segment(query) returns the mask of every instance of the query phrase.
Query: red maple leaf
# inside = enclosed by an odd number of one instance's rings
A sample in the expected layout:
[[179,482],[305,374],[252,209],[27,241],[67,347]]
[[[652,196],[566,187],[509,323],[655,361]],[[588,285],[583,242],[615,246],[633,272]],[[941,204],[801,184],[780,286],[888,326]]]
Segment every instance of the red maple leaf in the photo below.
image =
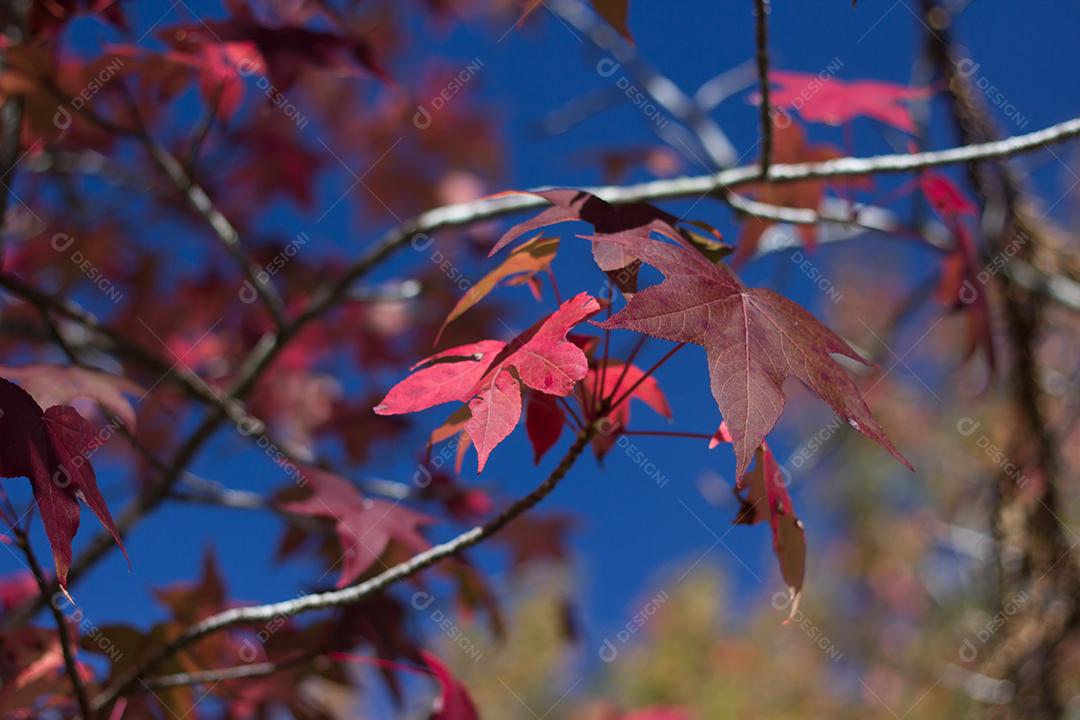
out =
[[376,413],[387,415],[420,410],[450,401],[467,402],[470,416],[464,424],[464,431],[478,450],[478,471],[483,469],[493,448],[509,435],[521,418],[521,385],[555,396],[568,396],[576,383],[587,374],[587,358],[579,346],[565,337],[571,328],[600,310],[598,302],[586,293],[581,293],[562,304],[556,311],[508,343],[490,340],[450,349],[429,358],[421,369],[395,386],[375,409]]
[[72,555],[71,544],[80,523],[80,499],[87,504],[126,554],[106,504],[97,486],[95,474],[88,455],[99,443],[93,427],[71,406],[55,405],[43,410],[27,392],[15,384],[0,378],[0,477],[28,477],[51,546],[59,585],[65,589]]
[[561,434],[565,421],[565,414],[556,401],[556,397],[548,394],[534,391],[529,393],[529,397],[526,413],[526,430],[534,451],[534,460],[538,465],[544,454],[557,442]]
[[823,81],[818,75],[783,71],[769,71],[770,84],[778,86],[770,90],[770,100],[774,107],[796,109],[804,119],[838,126],[859,116],[871,117],[903,131],[913,133],[915,129],[906,103],[913,100],[921,100],[931,96],[930,88],[911,87],[880,81],[861,80],[845,82],[833,77]]
[[[797,611],[805,574],[806,543],[803,523],[797,517],[787,488],[788,477],[782,470],[766,442],[758,448],[755,466],[737,481],[734,491],[741,506],[733,522],[739,524],[753,524],[767,520],[771,529],[774,553],[777,558],[782,577],[789,587],[791,598],[789,618]],[[710,443],[710,449],[721,441],[731,442],[731,435],[723,422]]]
[[306,67],[329,70],[341,75],[353,72],[353,63],[358,63],[370,72],[384,80],[389,78],[375,58],[371,47],[365,40],[336,33],[314,30],[294,25],[271,26],[261,23],[246,7],[236,6],[234,18],[224,21],[202,21],[198,24],[171,28],[166,34],[166,40],[180,47],[192,44],[221,44],[252,43],[262,58],[271,80],[282,92],[292,87]]
[[830,355],[839,354],[861,363],[867,362],[846,343],[800,306],[770,290],[745,288],[726,267],[711,262],[699,252],[632,232],[600,237],[603,242],[621,246],[664,274],[665,280],[634,295],[626,307],[607,321],[594,323],[605,329],[629,329],[667,340],[700,344],[706,349],[713,395],[732,434],[737,464],[736,476],[743,476],[751,456],[782,415],[784,404],[783,382],[789,377],[796,377],[824,400],[854,428],[876,441],[909,466],[875,420],[853,381]]
[[438,331],[435,342],[437,344],[447,325],[459,317],[489,294],[501,283],[509,285],[519,284],[532,280],[538,272],[549,269],[557,251],[559,240],[554,238],[537,237],[523,244],[514,250],[505,261],[471,286],[455,305]]
[[415,412],[452,401],[466,402],[472,397],[471,392],[482,377],[493,360],[506,346],[506,342],[495,340],[485,340],[444,350],[409,367],[413,374],[393,387],[379,405],[373,409],[380,415],[391,415]]
[[16,382],[41,406],[66,405],[77,399],[89,399],[95,401],[102,409],[119,417],[128,428],[135,428],[135,411],[125,394],[144,395],[145,391],[140,386],[126,378],[95,369],[51,364],[31,364],[20,366],[0,366],[0,375]]
[[967,337],[965,359],[972,357],[978,348],[983,347],[991,374],[997,365],[988,299],[979,275],[982,268],[978,250],[964,216],[975,215],[976,206],[946,175],[927,170],[919,176],[920,191],[952,232],[955,245],[942,260],[941,278],[936,291],[937,300],[949,307],[964,309],[967,323]]
[[920,189],[931,206],[944,218],[953,219],[963,215],[975,215],[976,207],[963,191],[958,188],[947,175],[931,170],[927,170],[920,174],[918,181]]
[[294,514],[333,519],[343,555],[343,567],[337,586],[342,587],[355,581],[386,551],[391,541],[399,543],[412,552],[419,552],[428,548],[429,544],[418,529],[431,522],[431,518],[394,503],[364,497],[354,485],[330,472],[308,468],[303,471],[313,494],[304,500],[280,503],[283,509]]
[[545,562],[562,563],[569,557],[569,534],[577,523],[573,517],[565,514],[550,513],[545,515],[538,515],[533,513],[520,516],[503,530],[499,537],[509,550],[511,574],[517,575],[533,564]]
[[[647,203],[629,203],[616,207],[593,195],[576,189],[556,189],[529,193],[502,193],[507,194],[534,194],[547,200],[553,205],[535,216],[511,227],[495,244],[489,254],[493,255],[519,237],[544,227],[564,222],[581,221],[592,225],[597,233],[606,234],[641,228],[646,232],[657,231],[669,234],[678,233],[674,227],[677,218]],[[598,266],[612,277],[613,282],[623,291],[632,291],[636,283],[636,259],[620,248],[594,242],[593,254]]]

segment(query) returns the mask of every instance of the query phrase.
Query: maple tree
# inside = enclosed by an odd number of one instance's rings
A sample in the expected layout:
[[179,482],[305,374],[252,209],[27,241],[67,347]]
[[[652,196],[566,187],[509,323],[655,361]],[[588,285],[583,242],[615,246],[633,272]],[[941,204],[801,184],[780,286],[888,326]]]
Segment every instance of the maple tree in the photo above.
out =
[[[1075,366],[1080,269],[1076,239],[1038,199],[1041,188],[1011,161],[1080,137],[1080,117],[1006,136],[994,125],[999,103],[953,36],[960,11],[947,2],[921,0],[916,75],[909,85],[864,77],[842,63],[814,73],[774,68],[775,15],[800,12],[750,0],[740,10],[754,44],[752,63],[722,73],[692,94],[652,65],[638,41],[685,50],[645,24],[630,0],[430,0],[426,2],[231,0],[153,8],[124,0],[28,0],[0,6],[0,352],[0,538],[13,562],[0,581],[0,715],[6,718],[334,718],[393,715],[448,720],[549,716],[568,697],[566,713],[582,720],[692,720],[724,714],[837,714],[854,699],[807,691],[856,677],[873,699],[899,701],[889,661],[948,667],[923,687],[935,712],[1061,718],[1075,687],[1080,617],[1080,565],[1069,527],[1077,468]],[[604,84],[541,120],[540,133],[570,133],[616,103],[638,112],[651,139],[574,153],[572,187],[538,176],[518,185],[498,108],[480,89],[489,61],[555,26],[602,54],[587,81]],[[585,669],[561,698],[550,687],[566,648],[588,646],[571,572],[585,524],[626,546],[619,564],[652,574],[638,554],[683,523],[716,541],[589,655],[611,667]],[[912,589],[932,556],[925,519],[936,513],[986,527],[979,572],[997,579],[982,607],[997,614],[948,648],[934,622],[956,634],[975,614],[947,609],[942,588]],[[842,673],[795,644],[806,640],[827,653],[846,626],[896,628],[918,622],[935,637],[879,656],[863,649]],[[714,627],[717,588],[694,568],[722,544],[759,584],[738,597],[743,628]],[[604,497],[598,518],[547,500],[565,485]],[[927,488],[937,495],[919,510],[881,488]],[[677,521],[641,493],[641,476],[676,502]],[[481,35],[472,61],[453,60],[460,30]],[[950,481],[977,478],[990,497],[968,502]],[[758,142],[738,150],[726,130],[749,122]],[[875,11],[856,3],[829,11],[864,20]],[[506,105],[536,89],[521,77]],[[754,548],[772,550],[759,578]],[[781,667],[791,648],[804,674]],[[615,184],[586,186],[595,171]],[[99,522],[81,525],[83,504]]]

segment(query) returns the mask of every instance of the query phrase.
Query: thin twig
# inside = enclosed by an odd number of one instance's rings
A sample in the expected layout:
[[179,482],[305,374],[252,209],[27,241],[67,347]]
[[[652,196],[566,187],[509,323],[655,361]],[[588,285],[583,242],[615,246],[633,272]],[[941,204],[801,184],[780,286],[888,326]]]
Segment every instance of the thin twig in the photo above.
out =
[[630,436],[643,436],[670,437],[711,440],[715,436],[710,434],[674,431],[654,430],[622,430],[622,434]]
[[575,431],[581,431],[585,425],[573,409],[571,405],[567,402],[565,398],[557,397],[556,400],[572,420],[573,420]]
[[153,160],[169,180],[184,196],[188,203],[206,222],[227,252],[232,256],[277,326],[284,325],[284,302],[264,271],[250,257],[241,243],[238,231],[216,206],[202,186],[194,180],[179,160],[169,151],[154,139],[141,117],[137,103],[122,83],[117,83],[138,125],[137,137]]
[[635,46],[628,43],[615,33],[579,0],[547,0],[546,6],[589,39],[600,49],[614,56],[618,64],[598,66],[598,71],[614,73],[625,70],[649,97],[681,124],[691,129],[714,168],[724,168],[733,165],[738,157],[737,151],[724,133],[700,106],[668,78],[660,73],[640,55]]
[[199,684],[209,684],[214,685],[226,681],[264,677],[284,671],[313,660],[316,656],[309,653],[304,653],[291,658],[277,662],[263,662],[218,669],[178,673],[145,679],[144,686],[147,690],[188,686]]
[[761,156],[760,165],[762,178],[767,177],[771,157],[773,140],[770,95],[768,40],[768,18],[770,11],[770,0],[755,0],[756,48],[756,60],[758,75],[760,100],[759,107],[761,142]]

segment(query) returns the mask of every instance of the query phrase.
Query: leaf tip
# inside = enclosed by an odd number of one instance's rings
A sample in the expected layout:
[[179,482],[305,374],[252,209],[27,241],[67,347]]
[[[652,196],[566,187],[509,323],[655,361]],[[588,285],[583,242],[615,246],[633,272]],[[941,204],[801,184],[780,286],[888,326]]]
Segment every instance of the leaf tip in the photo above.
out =
[[801,600],[801,590],[798,590],[794,587],[789,587],[788,590],[790,607],[788,615],[781,624],[787,626],[799,611],[799,607]]

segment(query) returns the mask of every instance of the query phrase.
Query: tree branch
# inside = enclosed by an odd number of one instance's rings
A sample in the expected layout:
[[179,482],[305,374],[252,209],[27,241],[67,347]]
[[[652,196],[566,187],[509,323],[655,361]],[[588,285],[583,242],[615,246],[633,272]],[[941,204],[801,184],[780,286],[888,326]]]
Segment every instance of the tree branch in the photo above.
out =
[[92,719],[91,708],[85,687],[79,674],[76,658],[72,650],[72,641],[64,615],[56,604],[47,600],[54,593],[23,529],[13,527],[17,542],[26,557],[28,565],[38,586],[40,595],[45,598],[56,624],[66,671],[70,680],[81,717],[85,720]]
[[315,659],[310,653],[303,653],[292,658],[275,663],[271,662],[263,662],[218,669],[178,673],[146,679],[144,684],[147,689],[154,689],[178,687],[200,684],[216,684],[227,681],[263,677],[282,672]]
[[135,100],[121,81],[118,86],[129,107],[138,127],[137,137],[153,160],[169,180],[184,196],[188,203],[205,221],[240,268],[278,327],[284,325],[284,302],[266,274],[249,256],[240,241],[239,233],[232,224],[215,205],[201,185],[195,181],[177,158],[154,139],[143,121]]
[[770,100],[769,62],[768,47],[768,18],[770,11],[770,0],[755,0],[756,55],[760,100],[759,107],[761,142],[760,164],[762,177],[767,175],[771,158],[773,139]]
[[548,0],[548,7],[576,29],[584,34],[600,49],[611,53],[635,80],[643,86],[641,90],[679,122],[692,130],[709,160],[716,169],[731,166],[737,161],[738,153],[723,132],[700,106],[669,79],[657,71],[639,55],[636,48],[625,41],[578,0]]
[[94,711],[102,709],[133,688],[140,679],[166,659],[205,636],[233,626],[294,616],[301,613],[353,604],[414,575],[445,558],[456,554],[494,535],[519,516],[536,505],[551,493],[566,475],[597,432],[597,423],[592,422],[583,429],[560,462],[543,482],[528,494],[516,501],[487,523],[476,526],[448,541],[432,547],[362,583],[338,590],[307,595],[291,600],[263,605],[234,608],[209,617],[190,627],[177,638],[126,673],[112,686],[93,699]]

